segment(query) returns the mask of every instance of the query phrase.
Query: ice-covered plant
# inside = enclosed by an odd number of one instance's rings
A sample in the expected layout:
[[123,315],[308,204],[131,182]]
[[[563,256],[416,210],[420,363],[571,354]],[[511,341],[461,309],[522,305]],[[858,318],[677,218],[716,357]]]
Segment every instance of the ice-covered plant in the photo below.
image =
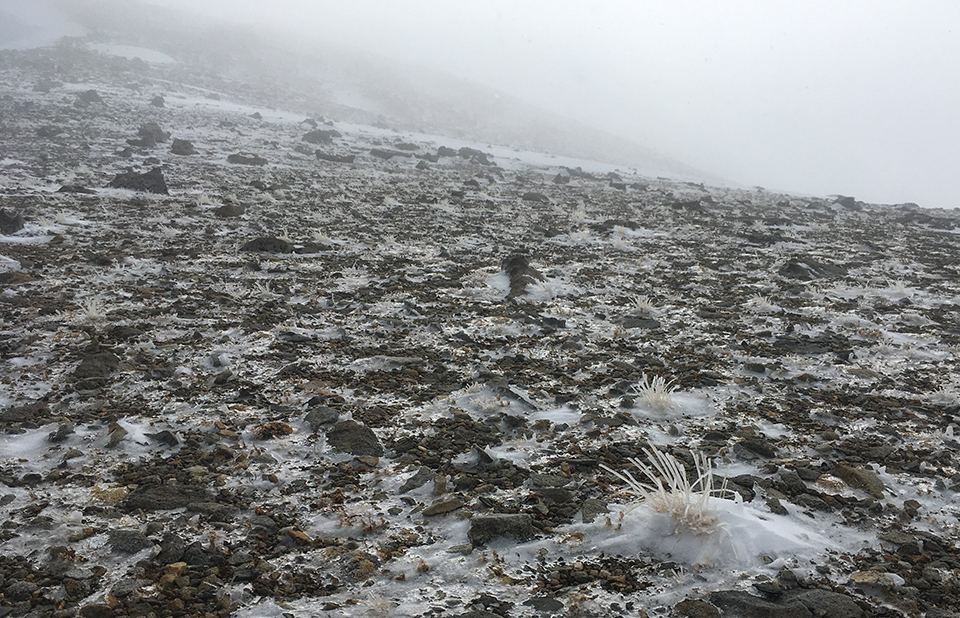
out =
[[643,474],[644,480],[638,480],[627,470],[619,472],[601,463],[602,468],[627,484],[630,491],[638,497],[625,514],[641,506],[655,513],[665,514],[671,518],[677,534],[688,532],[699,534],[713,532],[716,528],[718,512],[711,504],[712,497],[723,497],[734,493],[727,489],[725,479],[719,489],[715,488],[712,464],[708,456],[701,451],[692,451],[696,475],[695,481],[690,481],[683,463],[666,451],[661,451],[651,444],[650,449],[643,449],[649,463],[645,463],[638,458],[631,458],[627,460]]
[[672,394],[677,390],[672,381],[668,381],[664,378],[660,376],[655,376],[651,379],[644,373],[640,382],[636,388],[637,394],[637,398],[641,404],[653,409],[663,411],[670,410],[676,407],[676,403],[673,399]]
[[759,312],[768,312],[776,310],[777,306],[772,302],[770,298],[757,293],[752,296],[747,302],[748,306]]
[[259,280],[254,283],[253,289],[256,294],[260,296],[272,296],[274,293],[270,286],[270,281],[263,280]]
[[[776,558],[789,559],[823,552],[836,542],[810,527],[806,520],[794,521],[790,515],[776,515],[756,505],[743,502],[736,493],[727,489],[725,481],[717,486],[710,458],[702,452],[692,451],[692,471],[670,453],[661,451],[651,444],[649,449],[644,449],[647,462],[634,457],[628,460],[641,474],[601,467],[626,484],[626,490],[635,499],[621,514],[621,521],[609,538],[596,544],[612,551],[622,551],[627,548],[648,552],[697,569],[714,566],[739,567],[759,567]],[[636,509],[643,511],[628,519],[623,516]]]
[[323,232],[318,230],[312,233],[312,240],[318,244],[322,245],[329,246],[333,245],[333,241],[328,235]]
[[652,300],[648,296],[642,295],[635,295],[633,298],[633,303],[634,307],[640,314],[647,315],[654,315],[656,312],[656,308]]
[[83,311],[85,317],[89,320],[98,320],[104,318],[107,312],[103,302],[99,297],[91,297],[84,301],[79,305]]

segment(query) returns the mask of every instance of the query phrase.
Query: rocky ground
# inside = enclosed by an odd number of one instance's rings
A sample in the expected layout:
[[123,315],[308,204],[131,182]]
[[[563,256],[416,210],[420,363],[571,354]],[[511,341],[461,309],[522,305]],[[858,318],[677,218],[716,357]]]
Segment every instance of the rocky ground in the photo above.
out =
[[[955,616],[960,610],[960,471],[957,442],[960,275],[957,212],[867,204],[845,197],[801,197],[643,176],[639,172],[328,120],[298,105],[284,111],[257,106],[258,88],[179,63],[149,63],[94,51],[80,40],[52,49],[0,53],[0,616],[836,616]],[[621,514],[634,498],[615,475],[652,445],[694,470],[695,458],[705,454],[728,489],[695,529],[676,525],[652,535],[659,514],[646,506]]]

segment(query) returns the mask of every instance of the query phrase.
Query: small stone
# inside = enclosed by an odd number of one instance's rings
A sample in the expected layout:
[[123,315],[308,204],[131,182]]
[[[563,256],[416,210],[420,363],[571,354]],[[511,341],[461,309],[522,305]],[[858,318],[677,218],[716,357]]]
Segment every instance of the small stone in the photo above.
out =
[[83,618],[112,618],[114,615],[113,609],[109,605],[100,603],[101,604],[90,604],[85,606],[81,609],[80,613]]
[[179,441],[175,434],[169,430],[163,430],[156,433],[150,433],[144,434],[150,439],[162,445],[172,447],[176,447],[179,443]]
[[565,606],[561,601],[551,597],[535,597],[523,602],[523,605],[530,607],[536,611],[547,614],[554,614],[562,611]]
[[278,421],[271,421],[254,427],[254,434],[258,440],[266,440],[278,437],[289,435],[293,433],[293,428],[286,423]]
[[435,476],[434,472],[429,467],[421,467],[416,474],[405,481],[399,489],[399,493],[406,493],[422,486],[431,480],[433,480]]
[[102,379],[107,377],[117,369],[119,365],[119,358],[114,354],[110,352],[99,352],[85,356],[73,373],[73,377],[78,380],[95,379]]
[[294,248],[292,244],[285,240],[270,236],[259,237],[249,241],[241,246],[240,250],[247,252],[282,253],[292,253]]
[[162,168],[156,167],[148,172],[143,173],[129,172],[119,174],[107,185],[112,188],[125,189],[136,191],[167,195],[170,193],[163,177]]
[[188,156],[198,154],[191,141],[180,139],[174,139],[171,148],[171,153],[181,156]]
[[465,505],[462,501],[456,498],[452,498],[450,499],[437,501],[422,511],[423,515],[430,516],[448,513],[460,508]]
[[357,456],[366,455],[380,457],[384,455],[384,450],[375,433],[370,429],[354,421],[350,420],[338,423],[326,433],[328,443],[334,448],[339,451]]
[[74,433],[74,427],[72,423],[68,422],[64,422],[59,425],[56,431],[48,435],[48,441],[55,443],[59,443],[65,441],[68,437]]
[[114,530],[109,532],[108,537],[108,545],[115,551],[120,553],[133,554],[153,546],[153,544],[144,534],[137,530]]
[[214,502],[214,498],[204,489],[197,487],[170,485],[163,485],[141,488],[128,495],[122,504],[128,510],[142,509],[146,511],[167,510],[187,507],[193,503],[208,502]]
[[0,233],[9,235],[18,231],[25,226],[25,218],[22,212],[14,209],[4,208],[0,210]]
[[892,589],[896,587],[896,583],[893,577],[889,573],[880,571],[858,571],[850,574],[850,581],[860,586],[876,587],[888,590]]
[[266,159],[255,154],[249,153],[238,153],[229,155],[227,159],[229,163],[235,164],[259,166],[266,165],[267,161]]
[[863,490],[871,496],[878,499],[884,499],[884,487],[882,482],[877,474],[871,470],[863,468],[856,468],[844,463],[840,463],[833,469],[832,474],[841,479],[850,487]]
[[321,426],[336,423],[339,417],[339,413],[335,410],[327,406],[321,405],[310,407],[303,419],[310,425],[313,432],[317,432]]
[[124,598],[137,592],[140,586],[137,580],[128,578],[119,580],[111,589],[110,592],[117,598]]
[[175,577],[179,577],[183,575],[186,571],[188,567],[187,563],[181,561],[165,565],[164,570],[165,574],[171,574]]
[[16,602],[26,601],[32,596],[34,592],[38,590],[38,585],[32,582],[22,581],[15,581],[8,585],[4,593],[7,599]]
[[532,517],[527,514],[497,514],[472,517],[471,526],[468,532],[468,539],[475,545],[482,545],[495,538],[504,537],[520,540],[530,540],[536,536],[537,530],[533,525]]
[[776,457],[778,451],[777,448],[766,439],[754,437],[755,438],[747,438],[738,443],[744,448],[763,457]]
[[599,516],[606,514],[608,511],[608,504],[601,500],[593,498],[587,498],[584,502],[581,508],[581,515],[583,523],[592,523]]
[[722,610],[724,616],[733,616],[773,618],[812,618],[813,614],[805,605],[796,601],[788,603],[773,603],[741,591],[728,590],[711,593],[709,597],[710,603]]
[[793,592],[786,600],[802,602],[811,612],[818,616],[828,616],[832,618],[860,618],[864,617],[864,612],[852,597],[840,593],[816,589]]
[[705,601],[697,599],[686,599],[674,605],[677,612],[684,616],[688,616],[692,618],[720,618],[720,611],[713,605]]
[[224,204],[213,211],[216,216],[222,218],[233,218],[238,217],[244,214],[245,210],[243,207],[232,204]]
[[77,98],[80,103],[88,104],[91,103],[102,103],[103,99],[95,89],[91,89],[82,92],[77,95]]
[[117,423],[112,421],[108,426],[108,437],[107,448],[115,448],[127,434],[127,430]]
[[293,540],[296,545],[310,545],[313,543],[313,539],[306,534],[299,530],[293,529],[288,529],[286,532],[289,537]]

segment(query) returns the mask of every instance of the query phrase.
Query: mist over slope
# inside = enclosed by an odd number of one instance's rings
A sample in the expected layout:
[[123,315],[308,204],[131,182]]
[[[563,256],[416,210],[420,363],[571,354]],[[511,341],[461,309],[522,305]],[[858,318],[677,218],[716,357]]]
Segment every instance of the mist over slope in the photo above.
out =
[[321,41],[300,39],[249,31],[159,7],[110,1],[76,5],[65,2],[60,5],[74,20],[84,25],[94,40],[147,47],[208,70],[209,76],[221,79],[225,90],[250,101],[354,123],[375,124],[397,130],[429,133],[557,155],[634,167],[648,173],[716,182],[719,178],[632,142],[535,107],[506,94],[443,73],[401,63],[358,50],[332,46]]

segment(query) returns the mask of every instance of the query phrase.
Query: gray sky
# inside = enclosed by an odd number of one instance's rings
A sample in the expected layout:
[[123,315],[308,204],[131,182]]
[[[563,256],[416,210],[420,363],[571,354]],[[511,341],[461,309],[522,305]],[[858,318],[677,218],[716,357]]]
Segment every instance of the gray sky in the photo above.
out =
[[893,203],[913,200],[924,206],[959,207],[960,195],[960,2],[925,0],[775,0],[666,0],[662,1],[562,0],[403,0],[270,0],[149,0],[154,3],[198,9],[239,21],[347,44],[446,72],[508,92],[532,103],[649,146],[688,163],[743,184],[814,194],[843,193],[866,200]]

